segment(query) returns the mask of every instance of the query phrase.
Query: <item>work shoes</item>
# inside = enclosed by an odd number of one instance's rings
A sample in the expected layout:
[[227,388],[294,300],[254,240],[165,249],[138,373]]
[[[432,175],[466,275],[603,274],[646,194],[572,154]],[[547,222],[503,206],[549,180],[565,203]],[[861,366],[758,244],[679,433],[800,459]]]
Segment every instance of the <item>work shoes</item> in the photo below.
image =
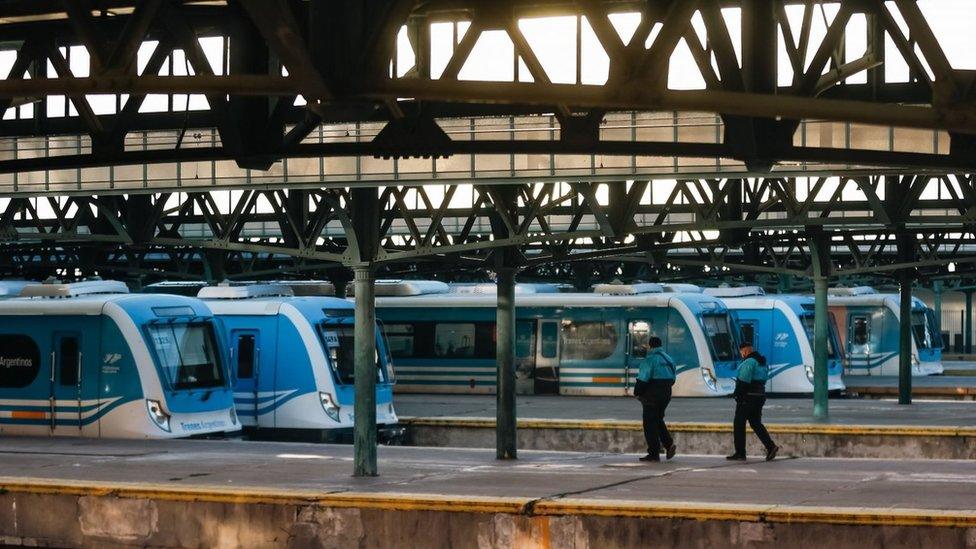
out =
[[673,444],[666,448],[666,460],[670,460],[675,456],[676,452],[676,446],[677,445]]
[[743,454],[741,454],[736,453],[725,457],[727,460],[734,461],[745,461],[747,457]]
[[774,460],[777,455],[779,450],[780,450],[780,447],[774,445],[773,447],[767,450],[766,458],[766,461],[770,461]]
[[639,458],[639,461],[652,462],[660,462],[660,458],[658,455],[650,454],[651,453]]

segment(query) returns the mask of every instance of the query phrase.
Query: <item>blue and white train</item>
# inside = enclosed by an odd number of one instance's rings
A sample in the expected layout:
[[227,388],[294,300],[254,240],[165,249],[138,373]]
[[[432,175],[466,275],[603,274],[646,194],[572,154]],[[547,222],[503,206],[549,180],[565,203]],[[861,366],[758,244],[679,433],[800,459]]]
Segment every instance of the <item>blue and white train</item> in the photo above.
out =
[[[733,379],[737,356],[737,337],[726,307],[718,299],[698,293],[665,293],[659,284],[636,285],[603,285],[596,288],[597,293],[535,293],[530,287],[516,293],[516,351],[517,391],[523,394],[622,395],[630,394],[648,337],[659,336],[679,367],[673,391],[676,396],[718,396],[730,394],[734,387]],[[496,298],[492,295],[450,293],[447,285],[430,281],[418,283],[387,282],[387,286],[401,284],[399,290],[377,290],[377,316],[381,319],[389,347],[398,369],[398,392],[493,393],[496,388],[495,335]]]
[[24,286],[19,297],[0,301],[0,432],[9,434],[131,438],[169,438],[239,431],[240,427],[234,410],[232,390],[212,313],[200,300],[176,296],[129,295],[124,283],[112,281],[89,281],[71,284],[37,283]]
[[[837,320],[839,334],[843,343],[845,369],[847,373],[855,375],[897,375],[899,367],[900,294],[882,294],[869,287],[851,288],[832,288],[829,293],[829,308]],[[912,374],[918,376],[943,374],[942,353],[942,341],[933,312],[921,300],[912,297]]]
[[[735,317],[739,327],[741,340],[752,342],[757,350],[766,357],[770,372],[766,390],[771,393],[801,393],[808,394],[813,392],[814,357],[813,350],[814,315],[814,299],[809,296],[787,295],[768,295],[759,287],[731,287],[727,288],[706,288],[705,294],[720,297]],[[842,378],[843,370],[835,326],[832,322],[828,324],[828,387],[830,391],[840,391],[846,389]]]
[[[245,428],[255,428],[258,436],[334,441],[349,438],[354,418],[354,306],[346,300],[333,297],[315,296],[295,297],[292,285],[278,284],[226,285],[210,286],[200,289],[198,296],[211,308],[223,326],[234,379],[234,397],[240,419]],[[392,402],[393,370],[382,334],[377,330],[376,374],[377,378],[376,413],[381,439],[394,439],[399,433],[398,420]],[[304,291],[311,294],[309,284],[294,283]]]

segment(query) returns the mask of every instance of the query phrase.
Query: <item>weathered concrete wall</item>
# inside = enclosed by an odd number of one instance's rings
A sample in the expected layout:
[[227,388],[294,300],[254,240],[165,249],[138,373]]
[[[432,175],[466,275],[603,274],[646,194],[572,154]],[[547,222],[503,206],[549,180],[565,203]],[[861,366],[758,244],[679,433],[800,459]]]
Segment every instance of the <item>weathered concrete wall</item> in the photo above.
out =
[[857,524],[857,517],[842,522],[790,520],[791,515],[773,516],[754,515],[754,511],[741,512],[745,520],[633,515],[635,510],[604,508],[592,514],[558,510],[559,501],[548,502],[541,515],[528,512],[530,505],[519,505],[512,511],[471,511],[461,502],[455,512],[449,502],[440,502],[432,508],[403,510],[372,502],[359,507],[333,507],[316,502],[262,501],[246,497],[200,498],[176,495],[133,497],[104,493],[6,493],[0,496],[0,545],[75,547],[296,547],[348,548],[353,547],[553,548],[678,547],[718,548],[723,547],[796,547],[837,549],[875,547],[945,547],[976,548],[976,529],[970,524],[951,524],[943,527],[910,525],[932,519],[918,517],[886,524]]
[[[928,435],[923,427],[906,433],[893,429],[887,431],[852,427],[818,432],[814,429],[792,429],[788,426],[769,428],[776,443],[783,448],[780,456],[900,459],[976,459],[976,435],[959,429],[959,434],[947,434],[933,428]],[[547,428],[543,426],[520,427],[518,433],[519,447],[524,449],[564,451],[637,453],[647,451],[642,432],[636,428],[609,424],[603,427],[597,426]],[[431,424],[408,422],[406,443],[419,446],[487,448],[495,445],[494,427],[476,425],[471,422],[460,422],[455,426],[446,421]],[[732,452],[732,435],[730,430],[687,428],[679,426],[671,430],[680,453],[718,455]],[[756,436],[748,432],[748,452],[759,455],[765,452]]]

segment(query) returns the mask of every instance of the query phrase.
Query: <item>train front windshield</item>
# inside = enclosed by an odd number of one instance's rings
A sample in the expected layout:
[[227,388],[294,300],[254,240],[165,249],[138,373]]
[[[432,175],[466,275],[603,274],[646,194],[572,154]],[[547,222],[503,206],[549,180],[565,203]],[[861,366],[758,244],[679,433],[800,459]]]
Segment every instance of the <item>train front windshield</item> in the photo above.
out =
[[927,310],[925,311],[914,311],[911,313],[912,319],[912,329],[917,347],[925,349],[941,348],[941,343],[935,328],[934,316]]
[[[323,324],[318,328],[330,364],[338,383],[342,385],[349,385],[354,383],[355,377],[355,358],[354,325]],[[375,355],[377,378],[377,382],[382,383],[386,381],[383,365],[380,359],[378,340]]]
[[714,360],[719,361],[732,361],[736,360],[736,355],[735,342],[733,338],[729,315],[725,313],[717,313],[715,314],[706,314],[702,315],[702,322],[706,335],[709,339]]
[[[811,346],[815,346],[814,338],[815,326],[815,314],[805,314],[800,316],[800,318]],[[836,358],[833,335],[828,324],[828,333],[827,342],[828,358]]]
[[161,323],[148,326],[149,337],[160,365],[171,387],[176,390],[216,388],[224,386],[225,380],[216,349],[216,340],[212,326],[208,323]]

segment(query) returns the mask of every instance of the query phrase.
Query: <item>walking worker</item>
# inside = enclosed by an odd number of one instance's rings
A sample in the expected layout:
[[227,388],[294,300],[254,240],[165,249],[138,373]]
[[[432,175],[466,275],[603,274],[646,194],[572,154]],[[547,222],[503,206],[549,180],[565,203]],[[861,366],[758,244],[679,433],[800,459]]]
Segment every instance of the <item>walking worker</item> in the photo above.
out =
[[730,460],[746,460],[746,444],[745,425],[747,421],[766,449],[766,461],[774,460],[780,448],[772,440],[762,422],[762,409],[766,401],[765,385],[769,375],[765,357],[754,350],[751,343],[742,343],[740,347],[740,354],[743,359],[737,370],[736,387],[733,395],[736,401],[736,405],[733,425],[734,453],[726,458]]
[[634,390],[634,394],[641,402],[643,409],[643,428],[649,454],[638,459],[642,461],[659,461],[662,444],[668,460],[674,458],[676,447],[664,421],[665,411],[671,399],[672,389],[676,376],[676,369],[674,361],[662,348],[661,338],[651,336],[648,342],[649,351],[640,365]]

